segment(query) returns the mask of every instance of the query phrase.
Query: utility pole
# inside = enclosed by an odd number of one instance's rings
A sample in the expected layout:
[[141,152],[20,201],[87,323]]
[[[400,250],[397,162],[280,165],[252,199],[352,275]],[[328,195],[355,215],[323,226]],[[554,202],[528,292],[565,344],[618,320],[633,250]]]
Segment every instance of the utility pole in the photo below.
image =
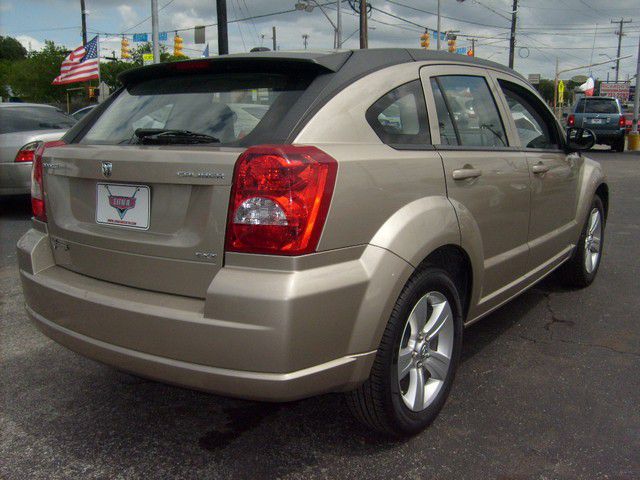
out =
[[611,24],[619,24],[619,29],[616,33],[618,36],[618,40],[617,55],[618,59],[616,62],[615,71],[616,69],[615,81],[618,82],[619,78],[619,58],[621,54],[621,45],[623,34],[623,25],[626,23],[630,23],[633,21],[630,19],[625,21],[623,17],[618,21],[611,20]]
[[632,131],[636,136],[639,133],[638,128],[639,115],[640,99],[640,37],[639,39],[637,62],[636,73],[635,88],[634,99]]
[[86,15],[87,13],[85,5],[85,0],[80,0],[81,10],[82,35],[83,44],[84,46],[87,42],[87,38],[86,19]]
[[518,0],[513,0],[513,5],[511,21],[510,39],[509,54],[509,68],[514,68],[515,43],[516,43],[515,38],[516,30],[517,16]]
[[216,0],[217,19],[218,39],[218,51],[219,55],[224,55],[229,53],[228,33],[227,14],[227,9],[226,0]]
[[276,26],[272,26],[272,35],[273,47],[273,51],[276,51],[277,49],[277,41]]
[[340,49],[342,44],[342,32],[341,9],[341,0],[337,0],[337,11],[336,34],[336,45],[337,49]]
[[304,34],[302,35],[303,41],[304,49],[307,50],[307,45],[309,36],[308,34]]
[[475,45],[476,39],[474,38],[471,39],[472,47],[472,57],[476,57]]
[[441,50],[441,17],[440,8],[441,4],[440,0],[438,0],[437,5],[437,50]]
[[153,63],[160,63],[159,40],[159,30],[158,7],[157,0],[151,0],[152,18],[152,45],[153,59]]
[[367,28],[368,30],[367,21],[367,4],[366,0],[360,0],[359,24],[360,42],[360,49],[364,49],[368,48],[368,35]]

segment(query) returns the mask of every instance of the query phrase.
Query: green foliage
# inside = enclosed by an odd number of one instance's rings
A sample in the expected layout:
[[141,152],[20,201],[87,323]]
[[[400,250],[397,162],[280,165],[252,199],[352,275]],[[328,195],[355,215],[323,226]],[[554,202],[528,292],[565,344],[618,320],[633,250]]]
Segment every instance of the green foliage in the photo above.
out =
[[60,72],[60,65],[68,53],[64,48],[57,46],[52,41],[46,41],[44,48],[40,51],[29,52],[25,59],[12,62],[6,76],[6,84],[9,85],[14,95],[29,101],[41,103],[55,103],[60,104],[64,103],[66,96],[66,89],[80,84],[74,84],[58,86],[50,85],[53,80]]
[[21,43],[12,37],[8,37],[0,36],[0,60],[6,60],[13,61],[23,59],[27,56],[27,50],[23,47]]

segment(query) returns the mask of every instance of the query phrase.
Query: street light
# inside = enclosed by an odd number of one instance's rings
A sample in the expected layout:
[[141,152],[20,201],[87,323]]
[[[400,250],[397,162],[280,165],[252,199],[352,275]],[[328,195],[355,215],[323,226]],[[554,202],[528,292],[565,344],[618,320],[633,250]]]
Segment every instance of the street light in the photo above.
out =
[[313,12],[314,8],[317,6],[333,27],[334,31],[334,48],[338,49],[341,48],[342,42],[341,36],[342,32],[341,21],[341,11],[340,6],[341,0],[337,0],[337,26],[326,12],[322,5],[315,0],[299,0],[294,6],[295,9],[299,11],[304,11],[309,13]]

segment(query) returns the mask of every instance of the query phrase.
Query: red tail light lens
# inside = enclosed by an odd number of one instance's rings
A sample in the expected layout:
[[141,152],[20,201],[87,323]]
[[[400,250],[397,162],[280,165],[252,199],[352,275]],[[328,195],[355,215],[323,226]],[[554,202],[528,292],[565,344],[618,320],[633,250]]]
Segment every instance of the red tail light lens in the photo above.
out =
[[64,145],[63,140],[44,143],[45,142],[33,142],[37,144],[34,154],[31,179],[31,200],[33,217],[38,220],[45,222],[47,221],[43,180],[43,164],[42,159],[45,149],[52,148],[58,146]]
[[14,160],[14,162],[18,163],[22,163],[33,162],[36,150],[41,143],[42,142],[35,141],[26,144],[19,150]]
[[624,116],[620,116],[619,121],[619,127],[624,128],[626,125],[626,121]]
[[315,252],[326,218],[334,188],[337,171],[337,161],[315,146],[265,145],[250,148],[239,157],[235,166],[231,195],[226,240],[226,251],[283,255],[300,255]]
[[570,114],[567,119],[567,125],[570,127],[575,126],[575,116],[572,114]]

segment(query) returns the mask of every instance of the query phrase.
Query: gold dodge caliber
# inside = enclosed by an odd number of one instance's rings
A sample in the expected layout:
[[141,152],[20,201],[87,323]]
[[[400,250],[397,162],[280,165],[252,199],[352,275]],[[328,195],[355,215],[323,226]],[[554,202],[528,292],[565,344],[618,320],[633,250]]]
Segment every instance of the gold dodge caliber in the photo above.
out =
[[263,52],[148,66],[121,74],[123,87],[71,129],[59,143],[41,145],[35,156],[32,186],[34,225],[18,242],[19,265],[29,316],[46,335],[80,354],[141,376],[225,395],[258,400],[287,401],[329,392],[343,392],[356,417],[376,430],[397,436],[414,434],[429,424],[446,402],[459,361],[464,327],[482,318],[556,269],[570,286],[585,287],[593,281],[601,259],[609,191],[600,165],[578,153],[595,142],[592,131],[574,128],[565,133],[539,95],[520,75],[498,64],[434,51],[382,49],[315,53]]

